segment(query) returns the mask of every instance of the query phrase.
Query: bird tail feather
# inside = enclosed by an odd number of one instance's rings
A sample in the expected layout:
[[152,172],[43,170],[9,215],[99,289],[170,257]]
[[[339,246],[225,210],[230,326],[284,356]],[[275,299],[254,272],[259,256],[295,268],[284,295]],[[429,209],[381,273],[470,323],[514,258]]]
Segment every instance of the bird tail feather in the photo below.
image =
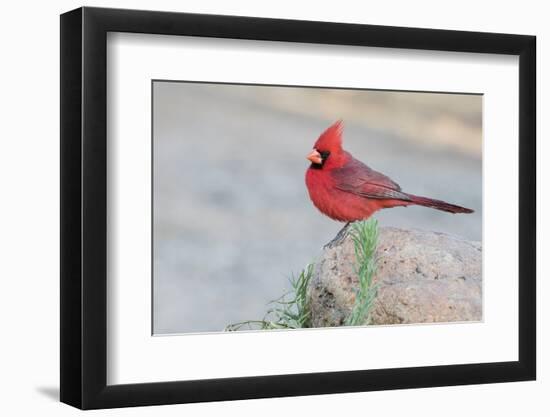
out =
[[424,206],[451,213],[473,213],[474,210],[460,206],[451,204],[443,201],[414,195],[408,193],[408,196],[413,204]]

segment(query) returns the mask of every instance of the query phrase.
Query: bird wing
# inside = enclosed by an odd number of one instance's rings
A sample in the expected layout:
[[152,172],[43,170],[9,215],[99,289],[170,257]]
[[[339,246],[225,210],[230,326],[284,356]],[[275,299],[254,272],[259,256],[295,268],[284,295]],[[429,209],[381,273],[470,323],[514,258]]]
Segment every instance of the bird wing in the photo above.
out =
[[338,189],[358,195],[362,197],[376,199],[395,199],[407,201],[411,200],[409,196],[401,191],[401,187],[395,182],[388,177],[372,169],[356,159],[352,159],[348,164],[341,168],[333,170],[331,174]]

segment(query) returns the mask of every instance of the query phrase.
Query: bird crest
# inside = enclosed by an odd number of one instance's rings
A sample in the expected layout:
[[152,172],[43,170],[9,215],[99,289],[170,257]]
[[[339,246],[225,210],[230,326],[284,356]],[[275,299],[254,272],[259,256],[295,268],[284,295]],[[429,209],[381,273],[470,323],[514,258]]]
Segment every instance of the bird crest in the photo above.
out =
[[319,151],[319,152],[324,151],[332,152],[334,153],[342,151],[342,143],[343,121],[340,119],[334,123],[321,134],[313,147]]

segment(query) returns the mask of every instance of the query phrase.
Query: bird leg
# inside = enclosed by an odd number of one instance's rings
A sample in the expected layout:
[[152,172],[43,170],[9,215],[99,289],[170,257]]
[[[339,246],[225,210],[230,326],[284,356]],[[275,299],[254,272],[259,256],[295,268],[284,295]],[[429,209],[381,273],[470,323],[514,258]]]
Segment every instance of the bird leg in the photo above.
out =
[[331,248],[338,244],[339,244],[344,240],[348,233],[348,229],[352,222],[347,222],[344,226],[331,241],[324,246],[324,249],[329,248]]

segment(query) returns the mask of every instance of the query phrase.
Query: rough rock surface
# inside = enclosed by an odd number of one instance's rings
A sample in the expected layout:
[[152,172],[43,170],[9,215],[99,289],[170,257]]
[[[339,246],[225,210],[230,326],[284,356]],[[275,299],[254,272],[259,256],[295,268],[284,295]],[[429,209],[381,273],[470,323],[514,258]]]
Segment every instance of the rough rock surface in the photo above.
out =
[[[459,237],[436,232],[380,227],[377,251],[378,263],[374,281],[379,286],[371,315],[371,324],[421,323],[432,322],[477,321],[482,320],[482,254],[481,243],[465,240]],[[317,327],[341,326],[353,307],[358,280],[353,267],[355,258],[352,240],[348,235],[341,243],[324,249],[320,259],[316,264],[314,274],[310,282],[309,293],[313,325]]]

